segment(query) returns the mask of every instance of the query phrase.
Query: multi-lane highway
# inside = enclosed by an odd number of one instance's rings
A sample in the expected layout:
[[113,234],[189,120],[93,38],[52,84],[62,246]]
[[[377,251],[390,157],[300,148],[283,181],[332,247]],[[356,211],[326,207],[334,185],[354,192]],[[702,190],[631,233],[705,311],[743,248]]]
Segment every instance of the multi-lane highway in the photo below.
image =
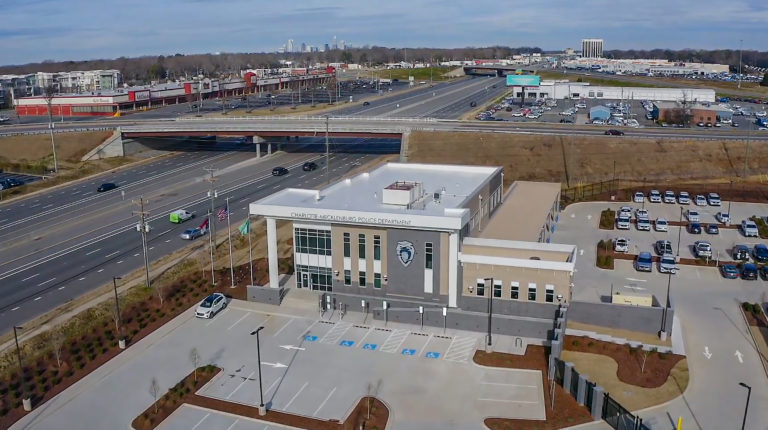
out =
[[[182,230],[201,225],[210,207],[205,167],[218,169],[216,210],[225,205],[225,199],[229,197],[233,224],[242,222],[247,214],[247,203],[287,187],[315,187],[325,181],[324,158],[314,152],[294,153],[277,153],[257,161],[253,152],[207,152],[181,154],[60,188],[25,199],[0,206],[0,240],[3,244],[0,254],[0,333],[5,331],[107,282],[114,276],[123,275],[143,266],[143,258],[140,234],[134,229],[138,218],[131,213],[138,208],[133,202],[141,196],[149,201],[146,208],[150,213],[149,258],[154,260],[191,244],[178,237]],[[328,176],[331,181],[343,175],[361,163],[373,159],[374,155],[346,152],[331,155]],[[169,223],[169,212],[181,208],[196,213],[196,218],[180,225]],[[120,184],[118,189],[103,193],[96,193],[96,187],[107,180]],[[302,163],[314,159],[322,168],[312,172],[301,171]],[[282,177],[273,177],[270,170],[277,165],[289,168],[290,173]],[[217,223],[217,230],[223,229],[225,223]]]

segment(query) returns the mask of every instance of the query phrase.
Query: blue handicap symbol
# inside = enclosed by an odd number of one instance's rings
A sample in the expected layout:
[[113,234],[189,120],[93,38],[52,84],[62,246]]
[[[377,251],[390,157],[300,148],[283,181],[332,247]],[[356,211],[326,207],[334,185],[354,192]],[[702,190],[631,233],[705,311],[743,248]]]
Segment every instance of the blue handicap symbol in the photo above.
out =
[[355,343],[355,341],[349,340],[342,340],[340,344],[342,346],[348,347],[352,347]]
[[377,344],[367,343],[365,343],[363,349],[372,350],[376,350],[377,348]]
[[416,355],[416,349],[410,349],[406,348],[402,350],[402,355],[404,355],[411,356]]
[[305,341],[313,342],[317,341],[318,337],[319,336],[311,335],[306,335],[304,338]]
[[432,358],[436,359],[440,357],[440,353],[438,352],[427,352],[425,356],[427,358]]

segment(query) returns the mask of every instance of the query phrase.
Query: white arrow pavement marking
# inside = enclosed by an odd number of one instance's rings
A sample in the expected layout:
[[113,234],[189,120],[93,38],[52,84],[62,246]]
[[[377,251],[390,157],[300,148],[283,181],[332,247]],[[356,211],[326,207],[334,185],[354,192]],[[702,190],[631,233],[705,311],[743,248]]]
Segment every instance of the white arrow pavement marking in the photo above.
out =
[[281,345],[280,347],[285,349],[288,350],[292,350],[290,349],[297,350],[305,350],[305,348],[291,345]]
[[580,256],[583,255],[584,250],[582,248],[581,250],[580,248],[579,253]]
[[736,350],[735,354],[734,354],[738,359],[740,363],[743,363],[743,355],[740,351]]
[[278,362],[279,363],[261,362],[261,364],[267,365],[272,367],[275,368],[284,368],[288,367],[288,366]]
[[708,346],[705,346],[704,353],[703,353],[706,358],[709,359],[710,359],[712,355],[709,350]]
[[591,220],[592,216],[590,213],[588,216],[587,214],[587,219],[590,220]]

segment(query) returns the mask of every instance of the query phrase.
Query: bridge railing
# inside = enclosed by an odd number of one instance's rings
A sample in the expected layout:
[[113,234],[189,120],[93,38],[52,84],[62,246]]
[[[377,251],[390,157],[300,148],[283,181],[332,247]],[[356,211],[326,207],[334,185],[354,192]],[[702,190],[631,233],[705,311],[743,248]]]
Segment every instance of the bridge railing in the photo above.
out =
[[[183,122],[184,121],[217,121],[221,120],[226,121],[264,121],[287,120],[316,121],[325,121],[326,117],[322,116],[281,115],[274,115],[270,116],[256,116],[252,117],[246,116],[208,117],[186,117],[176,118],[175,121]],[[433,123],[439,120],[435,118],[397,117],[384,117],[362,116],[329,116],[328,121],[355,121],[370,122],[374,121],[379,122],[402,122],[425,123]]]

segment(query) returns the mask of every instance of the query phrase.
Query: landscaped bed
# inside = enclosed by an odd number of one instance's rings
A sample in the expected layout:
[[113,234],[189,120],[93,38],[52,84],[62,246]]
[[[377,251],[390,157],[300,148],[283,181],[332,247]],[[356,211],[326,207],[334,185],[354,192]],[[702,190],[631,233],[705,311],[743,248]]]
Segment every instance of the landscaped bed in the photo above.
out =
[[[483,423],[492,430],[554,430],[585,423],[592,421],[592,417],[587,409],[581,405],[559,385],[555,383],[555,401],[556,407],[552,410],[550,393],[548,389],[544,389],[546,420],[533,420],[498,418],[486,418]],[[548,349],[542,346],[528,345],[524,355],[518,355],[494,352],[490,353],[480,350],[476,351],[473,359],[475,363],[486,366],[508,368],[516,368],[540,370],[542,375],[543,387],[549,387],[547,377]]]

